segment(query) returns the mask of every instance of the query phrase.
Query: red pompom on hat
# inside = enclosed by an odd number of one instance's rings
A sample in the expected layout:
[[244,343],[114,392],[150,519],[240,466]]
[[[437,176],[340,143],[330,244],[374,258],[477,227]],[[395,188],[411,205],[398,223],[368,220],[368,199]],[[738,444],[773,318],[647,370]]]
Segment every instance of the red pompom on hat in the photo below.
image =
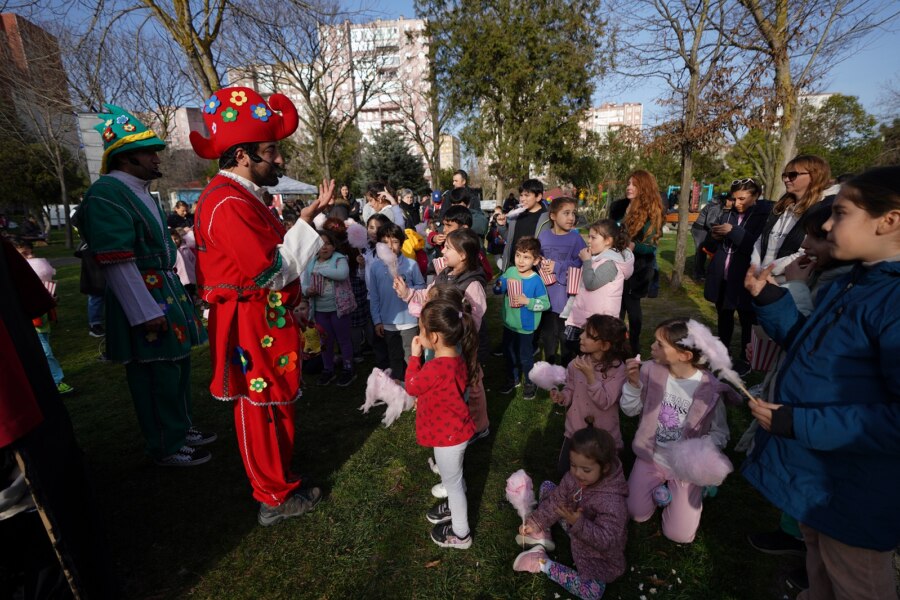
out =
[[267,103],[256,91],[245,87],[231,87],[218,90],[203,105],[203,117],[210,135],[208,139],[195,130],[190,133],[190,140],[194,150],[201,158],[218,159],[226,150],[240,143],[278,141],[289,136],[297,129],[299,121],[297,111],[290,99],[281,94],[273,94]]

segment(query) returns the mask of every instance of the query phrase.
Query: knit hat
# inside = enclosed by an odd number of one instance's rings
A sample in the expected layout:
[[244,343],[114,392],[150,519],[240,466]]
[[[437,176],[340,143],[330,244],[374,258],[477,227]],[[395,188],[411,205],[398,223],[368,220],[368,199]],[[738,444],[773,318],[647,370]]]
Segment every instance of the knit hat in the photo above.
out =
[[254,90],[244,87],[230,87],[218,90],[204,103],[203,117],[210,135],[208,139],[195,130],[190,133],[190,141],[196,153],[203,158],[218,159],[226,150],[238,144],[244,143],[278,141],[291,135],[298,128],[298,113],[290,99],[281,94],[272,94],[268,103]]
[[148,128],[130,113],[115,105],[103,104],[108,112],[97,115],[103,122],[94,127],[100,134],[104,144],[104,150],[101,161],[100,174],[107,174],[109,158],[115,155],[140,149],[161,150],[166,147],[165,142],[158,137],[154,131]]

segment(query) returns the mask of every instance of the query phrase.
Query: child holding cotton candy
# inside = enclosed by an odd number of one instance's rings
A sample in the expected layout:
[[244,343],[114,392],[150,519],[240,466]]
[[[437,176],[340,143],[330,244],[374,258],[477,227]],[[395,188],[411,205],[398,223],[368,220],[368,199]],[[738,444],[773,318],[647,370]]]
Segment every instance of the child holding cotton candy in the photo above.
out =
[[[476,429],[463,398],[466,389],[477,377],[477,328],[471,315],[465,312],[460,303],[436,299],[426,303],[421,312],[419,334],[412,340],[412,353],[406,373],[406,391],[417,398],[416,437],[420,445],[434,448],[434,457],[448,498],[427,511],[426,518],[435,525],[430,537],[437,545],[447,548],[468,549],[473,543],[468,521],[466,492],[463,476],[463,461],[466,448]],[[424,349],[434,350],[434,358],[423,364]]]
[[589,229],[588,246],[580,251],[579,256],[582,262],[582,277],[570,306],[564,313],[566,317],[565,337],[569,354],[573,356],[579,354],[580,334],[589,315],[600,314],[620,317],[622,299],[625,280],[631,276],[634,266],[634,256],[628,248],[630,240],[625,230],[610,219],[603,219],[592,224]]
[[619,422],[619,403],[626,378],[624,361],[631,356],[625,324],[618,318],[607,315],[592,315],[587,319],[580,337],[580,356],[568,364],[566,376],[566,382],[562,391],[550,390],[550,397],[552,401],[567,408],[564,439],[558,462],[558,473],[560,477],[570,469],[569,456],[572,436],[582,425],[587,417],[591,417],[596,426],[608,432],[613,438],[618,451],[622,451],[623,445]]
[[[514,570],[535,573],[541,572],[579,598],[591,600],[601,598],[608,583],[620,577],[626,569],[625,553],[628,514],[626,508],[627,485],[612,436],[608,432],[594,427],[589,417],[586,426],[573,434],[570,453],[571,467],[557,486],[550,482],[541,484],[539,505],[520,527],[516,542],[534,547],[518,555],[513,564]],[[570,538],[575,569],[549,559],[547,552],[556,549],[550,535],[550,528],[559,521]]]
[[[662,513],[662,533],[676,543],[691,543],[701,520],[703,486],[721,483],[731,466],[716,448],[723,449],[730,437],[723,400],[737,404],[742,399],[732,388],[721,382],[705,367],[706,357],[689,339],[689,325],[686,319],[674,318],[663,321],[657,327],[651,350],[653,360],[642,364],[638,358],[626,360],[627,381],[622,390],[621,409],[628,416],[642,415],[632,445],[636,458],[629,480],[628,512],[636,522],[645,522],[655,513],[654,491],[661,485],[667,485],[671,500]],[[682,465],[681,454],[696,450],[693,444],[685,446],[683,441],[704,437],[713,444],[703,446],[695,461],[709,466],[710,473],[701,473],[703,480],[697,480],[696,473],[686,474],[674,468],[675,454]],[[727,349],[722,351],[727,359]]]

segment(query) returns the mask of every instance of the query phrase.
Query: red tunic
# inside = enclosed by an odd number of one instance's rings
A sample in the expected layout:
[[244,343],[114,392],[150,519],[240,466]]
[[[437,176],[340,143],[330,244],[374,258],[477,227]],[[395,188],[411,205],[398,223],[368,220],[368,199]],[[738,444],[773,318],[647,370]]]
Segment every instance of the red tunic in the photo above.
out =
[[283,243],[286,231],[282,225],[256,196],[237,182],[220,174],[212,179],[198,202],[194,231],[197,247],[197,285],[202,297],[210,304],[209,331],[213,374],[209,391],[219,400],[247,399],[257,405],[293,403],[300,395],[301,371],[299,361],[301,347],[291,311],[300,297],[300,280],[295,280],[279,291],[268,287],[281,270],[282,260],[277,247]]
[[416,434],[418,444],[427,447],[444,447],[457,445],[469,440],[475,434],[475,427],[471,418],[463,397],[467,384],[467,369],[465,361],[460,355],[454,358],[446,357],[435,358],[422,365],[421,357],[411,357],[406,372],[405,381],[407,393],[417,397]]

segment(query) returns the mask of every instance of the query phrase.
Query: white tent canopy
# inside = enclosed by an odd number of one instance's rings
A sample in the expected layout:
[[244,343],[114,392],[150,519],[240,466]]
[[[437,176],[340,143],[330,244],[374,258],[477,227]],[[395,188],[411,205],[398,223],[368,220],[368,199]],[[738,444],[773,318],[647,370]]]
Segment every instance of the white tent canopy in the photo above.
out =
[[271,194],[291,195],[310,194],[317,194],[318,190],[315,186],[301,182],[286,176],[281,176],[277,185],[273,186],[266,186]]

